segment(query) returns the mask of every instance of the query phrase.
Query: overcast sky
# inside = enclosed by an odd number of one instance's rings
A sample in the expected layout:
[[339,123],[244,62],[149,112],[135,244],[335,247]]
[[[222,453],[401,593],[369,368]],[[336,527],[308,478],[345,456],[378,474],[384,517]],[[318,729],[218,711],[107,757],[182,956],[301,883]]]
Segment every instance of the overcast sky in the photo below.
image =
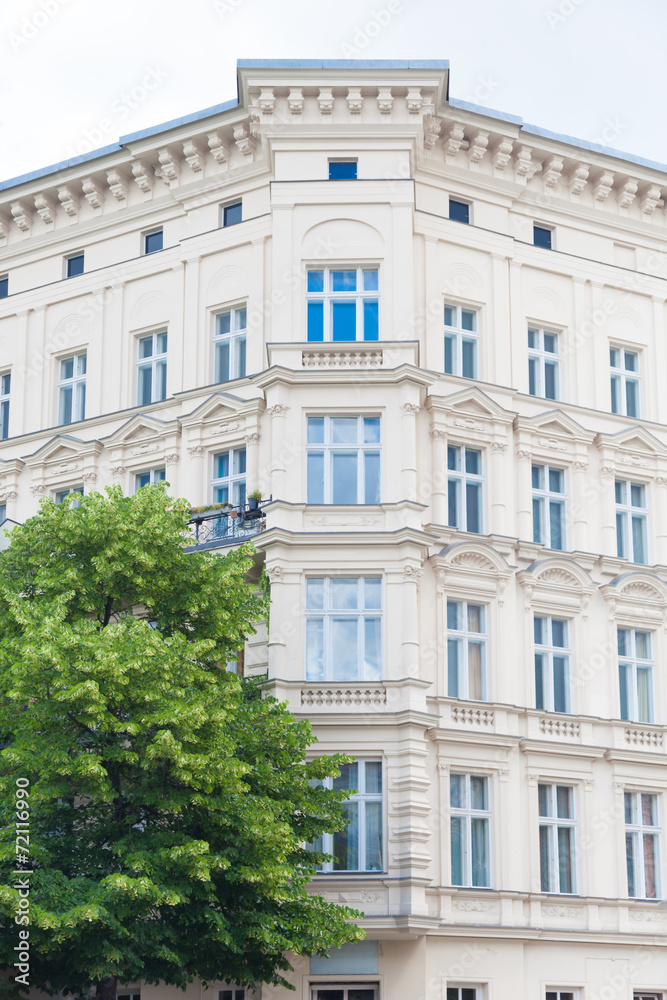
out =
[[428,58],[450,60],[450,95],[522,116],[525,121],[586,140],[597,141],[667,164],[667,131],[664,120],[667,68],[664,52],[667,18],[665,0],[452,0],[159,0],[0,0],[0,179],[6,179],[117,140],[118,136],[236,97],[236,58]]

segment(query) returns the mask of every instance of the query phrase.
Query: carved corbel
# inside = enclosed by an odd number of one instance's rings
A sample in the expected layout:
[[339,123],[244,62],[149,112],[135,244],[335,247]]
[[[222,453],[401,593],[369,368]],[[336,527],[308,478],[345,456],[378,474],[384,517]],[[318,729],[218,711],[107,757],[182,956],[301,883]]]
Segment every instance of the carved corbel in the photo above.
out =
[[41,219],[48,225],[53,225],[56,217],[56,206],[52,198],[44,194],[40,194],[34,197],[35,207]]
[[508,139],[502,138],[496,146],[492,158],[492,163],[496,174],[502,174],[510,160],[513,147],[513,142]]
[[261,87],[260,94],[256,102],[260,112],[264,115],[271,116],[275,110],[275,97],[273,87]]
[[317,100],[319,109],[321,116],[328,119],[333,114],[334,106],[334,100],[332,92],[332,88],[320,88]]
[[463,128],[460,124],[455,122],[449,128],[445,134],[443,145],[443,149],[445,154],[445,159],[447,163],[453,163],[460,149],[464,139],[464,132]]
[[102,208],[104,197],[103,187],[95,180],[89,177],[82,182],[82,189],[86,199],[93,209],[98,210]]
[[585,164],[579,164],[570,174],[568,178],[568,185],[570,192],[572,198],[577,199],[586,186],[589,174],[589,167]]
[[110,190],[114,198],[119,202],[125,202],[128,190],[126,177],[120,172],[116,170],[111,170],[107,172],[107,181]]
[[187,164],[193,172],[198,173],[203,171],[205,163],[205,154],[199,144],[192,140],[183,143],[183,153]]
[[394,99],[392,92],[391,87],[379,87],[377,98],[378,109],[381,115],[391,115],[393,109]]
[[612,188],[614,180],[614,174],[608,171],[603,171],[593,189],[594,200],[600,205],[605,202]]
[[532,159],[532,150],[526,146],[521,146],[517,151],[515,162],[515,169],[518,181],[524,184],[531,180],[535,173],[541,168],[540,164]]
[[132,162],[132,172],[135,182],[143,194],[146,199],[151,195],[154,183],[153,168],[145,162],[140,160]]
[[409,114],[416,115],[420,113],[424,101],[422,95],[421,88],[413,88],[408,91],[406,99],[406,104]]
[[215,131],[210,133],[206,136],[209,148],[215,160],[223,169],[227,169],[230,157],[230,147],[223,137],[219,132]]
[[71,187],[64,186],[57,190],[58,198],[62,205],[67,215],[72,219],[76,219],[79,208],[79,200],[75,193]]
[[291,87],[287,99],[288,109],[293,117],[298,117],[302,115],[304,108],[304,97],[301,89]]
[[251,136],[247,124],[240,123],[233,128],[233,135],[236,145],[246,160],[250,161],[254,158],[255,141]]
[[633,179],[628,179],[624,184],[619,193],[617,199],[620,209],[626,212],[634,200],[638,189],[638,182]]
[[363,104],[364,100],[361,94],[360,88],[348,88],[347,99],[347,104],[350,115],[360,115],[363,109]]
[[468,152],[468,156],[470,164],[473,169],[477,169],[485,154],[489,141],[489,134],[483,131],[479,131],[471,138]]
[[10,211],[15,223],[22,232],[26,234],[30,233],[32,222],[32,210],[28,207],[24,201],[18,201],[10,205]]
[[554,156],[546,164],[543,176],[543,181],[545,189],[550,192],[554,192],[559,183],[563,167],[563,161],[561,158]]
[[161,178],[164,183],[169,187],[173,187],[177,186],[181,168],[177,157],[168,149],[165,148],[158,151],[158,159],[161,166],[155,171],[155,175]]
[[640,205],[641,210],[644,215],[650,216],[661,202],[661,190],[658,186],[652,185],[644,192]]
[[8,242],[9,238],[9,234],[10,228],[9,223],[5,216],[0,216],[0,246],[6,246]]

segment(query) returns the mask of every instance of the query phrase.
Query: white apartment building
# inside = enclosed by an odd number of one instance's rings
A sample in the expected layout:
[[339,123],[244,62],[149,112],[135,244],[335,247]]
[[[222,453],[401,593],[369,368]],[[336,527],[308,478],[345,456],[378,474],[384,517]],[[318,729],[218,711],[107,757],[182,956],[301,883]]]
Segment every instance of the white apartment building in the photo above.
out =
[[[294,993],[263,986],[266,1000],[667,1000],[667,767],[665,724],[667,720],[667,167],[527,125],[518,118],[449,99],[447,62],[308,62],[240,62],[238,100],[121,139],[115,146],[0,184],[0,500],[9,523],[34,515],[40,498],[121,483],[127,492],[162,477],[196,506],[231,503],[193,524],[193,542],[219,551],[251,535],[273,587],[270,623],[245,649],[244,671],[268,675],[267,689],[313,721],[318,753],[347,752],[356,759],[339,780],[355,790],[348,829],[326,844],[336,859],[313,880],[312,891],[363,910],[367,940],[324,959],[294,959]],[[180,996],[176,990],[127,984],[145,1000]],[[219,983],[216,1000],[249,1000],[251,991]],[[258,517],[245,503],[254,489],[264,496]]]

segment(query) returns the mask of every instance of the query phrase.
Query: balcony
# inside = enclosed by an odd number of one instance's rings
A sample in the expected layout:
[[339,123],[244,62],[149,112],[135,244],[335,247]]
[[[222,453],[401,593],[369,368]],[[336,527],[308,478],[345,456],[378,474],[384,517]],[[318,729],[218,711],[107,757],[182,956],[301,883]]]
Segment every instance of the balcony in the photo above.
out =
[[238,544],[252,537],[266,528],[266,517],[263,507],[270,503],[272,498],[262,501],[250,500],[244,504],[206,509],[195,514],[188,523],[190,544],[185,548],[188,552],[205,550],[228,545]]

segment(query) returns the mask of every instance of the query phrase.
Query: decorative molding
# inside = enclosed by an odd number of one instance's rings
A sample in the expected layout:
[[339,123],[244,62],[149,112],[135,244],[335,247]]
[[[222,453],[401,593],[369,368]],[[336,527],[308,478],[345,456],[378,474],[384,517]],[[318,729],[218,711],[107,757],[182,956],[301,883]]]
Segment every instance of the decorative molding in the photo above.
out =
[[324,87],[319,89],[319,93],[317,99],[319,110],[322,117],[327,118],[333,115],[334,105],[334,100],[331,87]]
[[542,913],[547,916],[564,917],[581,917],[583,914],[583,909],[579,907],[570,906],[562,904],[542,904]]
[[407,402],[407,403],[402,404],[401,409],[402,413],[406,415],[415,415],[420,412],[421,408],[419,404]]
[[510,161],[513,148],[513,142],[503,137],[496,146],[492,158],[492,163],[496,174],[502,174]]
[[361,527],[366,528],[384,526],[384,518],[379,516],[359,515],[350,514],[337,516],[333,515],[325,515],[308,518],[309,525],[325,528],[332,527]]
[[454,908],[460,911],[475,912],[489,912],[495,909],[495,904],[491,901],[475,899],[460,899],[454,898],[453,903]]
[[98,477],[97,473],[93,472],[85,472],[81,477],[84,482],[96,483]]
[[378,88],[377,102],[379,111],[381,115],[391,115],[393,109],[394,99],[392,92],[391,87],[381,87]]
[[471,140],[468,152],[469,161],[473,169],[477,169],[486,152],[489,141],[489,136],[488,132],[478,131]]
[[272,87],[261,87],[259,97],[255,100],[261,114],[270,116],[275,112],[275,95]]
[[173,452],[175,453],[169,453],[165,455],[165,463],[173,465],[179,463],[180,459],[180,454]]
[[78,213],[79,207],[79,200],[71,187],[63,186],[57,190],[58,198],[62,205],[67,215],[71,218],[75,219]]
[[273,417],[280,416],[285,416],[290,409],[290,407],[284,404],[275,404],[267,408],[267,412]]
[[445,159],[447,163],[453,163],[460,149],[464,139],[464,131],[462,126],[458,123],[453,123],[446,133],[443,143],[443,150],[445,154]]
[[577,199],[585,188],[588,180],[590,169],[587,164],[580,164],[569,174],[567,182],[570,192],[572,198]]
[[540,583],[548,583],[558,585],[563,587],[579,589],[579,583],[575,576],[560,568],[552,568],[546,570],[539,575],[538,579]]
[[94,179],[90,177],[82,180],[82,190],[86,199],[93,209],[98,210],[102,208],[104,200],[104,191],[102,186]]
[[260,434],[257,432],[253,432],[246,435],[245,440],[246,445],[255,445],[259,443],[260,439]]
[[141,456],[154,453],[158,451],[161,446],[157,443],[145,442],[131,449],[131,454],[134,456]]
[[539,729],[541,734],[569,739],[579,739],[581,730],[578,722],[562,719],[558,719],[551,716],[542,716],[539,721]]
[[203,446],[191,446],[187,448],[188,455],[192,458],[199,457],[203,455],[205,450]]
[[32,222],[32,211],[22,200],[11,204],[10,209],[13,220],[20,230],[24,233],[30,233]]
[[113,477],[118,478],[122,477],[127,473],[128,469],[124,465],[115,466],[111,467],[111,473]]
[[383,361],[383,350],[360,350],[302,351],[302,368],[353,368],[382,367]]
[[577,460],[572,463],[572,467],[573,471],[580,473],[587,473],[589,469],[589,463],[585,461],[581,461]]
[[209,148],[215,160],[222,168],[227,169],[230,156],[230,147],[221,134],[216,130],[206,135]]
[[143,161],[137,160],[132,163],[131,169],[135,182],[146,198],[152,193],[154,182],[154,173],[152,167]]
[[38,194],[34,199],[35,207],[41,219],[48,225],[53,225],[55,221],[57,208],[55,204],[51,198],[43,194]]
[[519,182],[524,184],[531,180],[534,175],[541,167],[539,163],[532,160],[532,155],[533,151],[527,146],[521,146],[517,151],[515,159],[515,169]]
[[302,115],[304,108],[304,99],[302,89],[290,87],[287,99],[288,108],[292,116],[297,118]]
[[199,144],[193,140],[189,140],[183,143],[183,153],[187,164],[194,173],[201,173],[205,165],[205,153]]
[[457,724],[476,727],[493,727],[494,723],[494,711],[491,709],[486,709],[476,708],[458,705],[452,705],[451,712],[451,721]]
[[360,115],[363,109],[364,100],[361,94],[361,89],[352,87],[348,88],[347,97],[347,105],[350,115],[355,116]]
[[266,567],[265,571],[270,583],[278,582],[282,580],[284,573],[284,567],[279,564],[275,564],[270,567]]
[[652,185],[647,188],[640,202],[640,207],[643,214],[650,216],[661,201],[661,190],[658,186]]
[[441,428],[432,428],[429,432],[431,438],[435,440],[446,442],[448,436],[446,430]]
[[620,210],[626,212],[634,200],[638,189],[638,182],[633,179],[628,179],[624,184],[617,198]]
[[636,728],[626,728],[624,732],[625,742],[631,745],[636,746],[662,748],[664,744],[664,739],[663,732],[656,730],[647,730]]
[[543,178],[544,188],[553,193],[558,186],[563,168],[563,161],[560,157],[554,156],[546,163],[544,170]]
[[325,688],[305,687],[301,689],[301,707],[318,708],[334,708],[338,709],[353,708],[371,708],[376,709],[386,706],[386,689],[382,686],[369,685],[365,687],[337,687],[333,686]]
[[455,556],[451,561],[452,566],[468,569],[473,569],[486,572],[495,572],[495,568],[492,562],[485,556],[480,553],[474,552],[464,552]]
[[614,180],[614,174],[609,171],[603,171],[593,189],[593,195],[596,203],[603,204],[606,200],[612,188]]
[[506,443],[500,442],[491,442],[491,449],[494,454],[499,454],[501,455],[506,453],[508,447]]
[[113,196],[117,201],[122,202],[126,200],[127,196],[127,181],[124,175],[116,170],[107,171],[107,181],[110,190]]
[[235,143],[237,147],[244,157],[246,161],[252,161],[256,144],[254,139],[250,135],[248,127],[245,123],[239,123],[233,129],[233,135]]
[[421,88],[412,88],[408,90],[406,98],[406,105],[409,115],[418,115],[422,109],[424,103]]
[[234,421],[226,420],[219,425],[217,429],[219,433],[224,434],[231,433],[236,431],[242,426],[238,421]]
[[155,176],[159,177],[169,188],[177,186],[181,170],[178,159],[168,148],[164,148],[158,151],[158,158],[160,166],[155,172]]
[[418,583],[423,576],[424,571],[423,568],[409,565],[405,565],[403,572],[403,578],[405,583],[413,582],[414,583]]
[[519,461],[525,461],[532,462],[532,451],[530,450],[517,448],[515,451],[515,458]]
[[30,490],[33,496],[43,496],[46,492],[46,487],[41,484],[30,486]]
[[650,910],[643,910],[631,909],[629,913],[630,919],[635,922],[642,921],[661,923],[667,921],[667,912],[656,909]]

